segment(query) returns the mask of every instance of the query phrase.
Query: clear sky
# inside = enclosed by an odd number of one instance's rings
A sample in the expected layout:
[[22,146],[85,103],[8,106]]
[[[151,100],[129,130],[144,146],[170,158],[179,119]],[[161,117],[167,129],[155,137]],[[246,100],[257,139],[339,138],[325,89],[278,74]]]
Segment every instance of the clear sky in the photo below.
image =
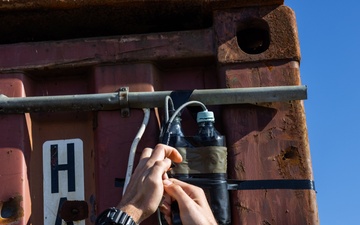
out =
[[317,193],[317,201],[321,225],[355,225],[360,224],[360,149],[358,141],[360,140],[360,121],[359,117],[360,109],[360,76],[358,66],[360,67],[360,1],[352,0],[343,1],[327,0],[285,0],[285,4],[294,10],[296,15],[302,56],[300,68],[302,83],[308,86],[308,99],[305,103],[311,155]]

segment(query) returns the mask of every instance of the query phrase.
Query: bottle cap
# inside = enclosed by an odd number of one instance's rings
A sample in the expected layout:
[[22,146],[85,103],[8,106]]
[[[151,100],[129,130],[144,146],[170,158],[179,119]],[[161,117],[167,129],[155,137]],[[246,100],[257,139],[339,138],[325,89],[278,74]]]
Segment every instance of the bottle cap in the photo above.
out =
[[197,123],[204,122],[213,122],[215,121],[214,114],[212,111],[202,111],[197,113]]

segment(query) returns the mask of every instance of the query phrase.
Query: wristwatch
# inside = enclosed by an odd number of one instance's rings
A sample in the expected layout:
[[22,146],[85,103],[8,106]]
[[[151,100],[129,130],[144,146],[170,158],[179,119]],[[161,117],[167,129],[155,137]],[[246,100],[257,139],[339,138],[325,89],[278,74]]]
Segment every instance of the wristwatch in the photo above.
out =
[[98,225],[137,225],[131,216],[124,212],[114,207],[112,207],[102,212],[97,218],[95,224]]

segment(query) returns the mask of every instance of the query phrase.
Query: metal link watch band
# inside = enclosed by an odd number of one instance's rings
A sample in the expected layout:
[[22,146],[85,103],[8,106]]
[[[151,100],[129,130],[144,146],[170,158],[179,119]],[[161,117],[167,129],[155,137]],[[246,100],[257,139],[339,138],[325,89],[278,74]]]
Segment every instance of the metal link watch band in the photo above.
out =
[[114,207],[113,207],[106,210],[100,214],[96,221],[96,225],[110,225],[114,224],[115,225],[137,225],[131,216],[124,212]]

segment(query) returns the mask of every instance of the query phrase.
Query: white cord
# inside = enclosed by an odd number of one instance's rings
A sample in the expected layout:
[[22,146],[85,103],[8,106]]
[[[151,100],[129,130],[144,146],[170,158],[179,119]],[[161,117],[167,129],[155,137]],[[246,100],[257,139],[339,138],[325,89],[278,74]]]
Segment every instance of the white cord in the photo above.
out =
[[125,181],[123,189],[123,195],[124,195],[132,174],[134,164],[134,160],[137,147],[138,144],[145,130],[149,120],[150,116],[150,110],[149,108],[145,108],[143,109],[144,113],[144,117],[143,122],[135,138],[132,143],[130,150],[128,162],[127,170],[125,178]]
[[189,105],[195,105],[193,104],[200,105],[202,107],[203,111],[207,111],[207,109],[205,105],[201,102],[197,101],[190,101],[188,102],[187,102],[182,105],[177,109],[169,120],[169,123],[172,123],[175,118],[180,111],[184,108]]
[[171,106],[171,110],[175,110],[174,107],[173,101],[172,100],[170,96],[166,96],[165,99],[165,124],[169,119],[169,102]]

